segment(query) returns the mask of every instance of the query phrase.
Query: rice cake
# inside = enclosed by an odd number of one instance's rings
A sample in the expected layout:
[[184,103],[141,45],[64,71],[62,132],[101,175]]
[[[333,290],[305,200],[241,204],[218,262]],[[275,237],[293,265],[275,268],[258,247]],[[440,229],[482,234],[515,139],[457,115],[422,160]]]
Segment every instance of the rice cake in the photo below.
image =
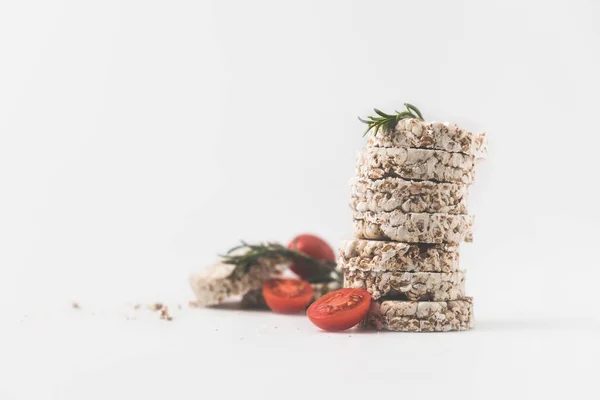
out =
[[436,213],[467,214],[468,185],[455,183],[444,183],[429,181],[415,181],[392,177],[387,177],[376,180],[354,178],[351,182],[351,195],[350,207],[356,211],[373,211],[377,212],[398,210],[406,213],[410,212],[417,213]]
[[379,271],[344,270],[344,287],[353,288],[364,288],[369,292],[374,300],[387,296],[415,301],[439,301],[456,300],[465,296],[465,270],[459,270],[452,272],[413,272]]
[[454,123],[431,121],[433,122],[427,122],[416,119],[410,118],[398,121],[394,128],[390,130],[382,130],[376,135],[369,138],[367,145],[373,147],[392,148],[396,147],[419,148],[426,148],[442,150],[450,152],[457,152],[464,153],[479,158],[485,158],[487,154],[487,137],[485,133],[472,133]]
[[405,179],[422,180],[431,180],[441,182],[450,182],[468,184],[473,184],[475,177],[475,157],[460,153],[453,153],[439,150],[408,148],[380,148],[368,147],[358,154],[356,171],[359,177],[371,179],[381,179],[387,177],[397,177]]
[[234,276],[233,272],[236,266],[232,264],[219,263],[210,265],[204,268],[197,274],[190,276],[189,281],[192,289],[196,297],[196,303],[200,306],[209,306],[219,304],[232,296],[243,295],[252,290],[260,288],[265,281],[278,275],[289,266],[287,263],[282,263],[281,260],[267,259],[260,259],[259,262],[249,267],[248,272],[241,277]]
[[363,328],[372,327],[379,330],[386,330],[406,332],[435,332],[464,331],[474,327],[473,300],[469,296],[463,299],[444,302],[424,302],[389,300],[381,301],[372,301],[370,309],[359,325]]
[[459,256],[459,250],[457,245],[447,244],[428,244],[395,242],[360,239],[343,240],[339,251],[338,268],[342,270],[381,271],[433,272],[451,272],[458,270]]
[[402,242],[429,243],[459,243],[463,241],[472,242],[472,232],[474,217],[470,215],[433,213],[403,213],[396,210],[391,212],[354,212],[354,231],[357,238],[390,240]]

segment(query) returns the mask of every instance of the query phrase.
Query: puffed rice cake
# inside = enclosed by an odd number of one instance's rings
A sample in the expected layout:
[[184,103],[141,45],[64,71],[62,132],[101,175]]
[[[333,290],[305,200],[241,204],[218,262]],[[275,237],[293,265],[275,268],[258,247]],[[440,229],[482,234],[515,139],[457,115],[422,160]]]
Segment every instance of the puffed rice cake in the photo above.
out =
[[444,243],[436,244],[407,243],[360,239],[351,239],[342,241],[339,251],[338,268],[342,270],[383,271],[434,272],[451,272],[458,270],[459,256],[459,249],[457,245]]
[[360,327],[370,327],[380,330],[386,330],[408,332],[437,332],[460,331],[468,330],[474,326],[473,301],[469,296],[463,299],[444,302],[425,302],[390,300],[378,301],[372,301],[370,309],[366,316],[360,323]]
[[479,158],[485,158],[487,154],[487,137],[485,133],[472,133],[461,127],[453,123],[432,121],[428,122],[417,119],[410,118],[398,121],[394,128],[390,130],[381,131],[376,135],[370,135],[367,146],[388,148],[393,147],[402,147],[425,148],[464,153]]
[[376,300],[385,296],[392,297],[400,297],[407,300],[420,301],[441,301],[456,300],[465,296],[465,270],[459,270],[452,272],[413,272],[379,271],[344,270],[344,287],[351,288],[365,288],[371,295],[372,299]]
[[470,215],[459,214],[425,213],[404,213],[397,210],[390,212],[354,212],[354,233],[357,238],[389,240],[403,242],[428,243],[449,243],[472,242],[474,217]]

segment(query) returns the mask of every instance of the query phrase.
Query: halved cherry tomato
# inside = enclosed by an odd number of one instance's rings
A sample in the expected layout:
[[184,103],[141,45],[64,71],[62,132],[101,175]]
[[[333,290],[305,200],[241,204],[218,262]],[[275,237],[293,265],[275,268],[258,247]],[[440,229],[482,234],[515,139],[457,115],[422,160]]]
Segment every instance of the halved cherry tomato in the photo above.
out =
[[295,279],[285,279],[275,278],[267,281],[263,284],[262,289],[263,296],[269,308],[275,312],[284,313],[294,313],[304,310],[311,300],[313,295],[313,289],[309,282]]
[[332,292],[328,293],[317,300],[307,309],[307,315],[313,324],[322,329],[328,331],[339,331],[348,329],[358,324],[368,311],[371,303],[371,297],[368,291],[362,288],[345,288]]
[[[312,234],[301,234],[293,239],[288,245],[288,248],[294,250],[301,252],[307,255],[320,260],[336,261],[336,257],[334,251],[329,244],[322,239]],[[310,263],[299,261],[290,266],[290,269],[299,276],[304,279],[314,276],[320,272]]]

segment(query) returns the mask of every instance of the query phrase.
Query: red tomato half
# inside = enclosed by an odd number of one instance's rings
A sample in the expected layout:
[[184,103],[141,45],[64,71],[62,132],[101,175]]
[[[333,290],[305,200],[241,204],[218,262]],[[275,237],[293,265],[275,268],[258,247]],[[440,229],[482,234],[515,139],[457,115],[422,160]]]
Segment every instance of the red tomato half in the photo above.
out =
[[309,282],[295,279],[283,279],[275,278],[267,281],[263,284],[262,289],[263,296],[268,306],[272,311],[282,313],[294,313],[304,310],[311,300],[313,295],[313,289]]
[[[301,234],[293,239],[288,245],[288,249],[296,250],[319,260],[336,261],[336,257],[334,251],[329,244],[322,239],[314,235],[308,234]],[[300,261],[291,265],[290,269],[303,279],[305,279],[315,275],[319,272],[311,264]]]
[[328,331],[339,331],[348,329],[358,324],[368,311],[371,303],[371,297],[368,291],[361,288],[345,288],[332,292],[328,293],[317,300],[307,309],[307,315],[313,324],[322,329]]

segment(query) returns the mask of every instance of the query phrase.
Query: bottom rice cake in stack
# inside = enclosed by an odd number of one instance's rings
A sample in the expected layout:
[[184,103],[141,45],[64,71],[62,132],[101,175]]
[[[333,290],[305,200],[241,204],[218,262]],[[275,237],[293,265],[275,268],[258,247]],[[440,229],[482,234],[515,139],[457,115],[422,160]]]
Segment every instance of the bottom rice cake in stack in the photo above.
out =
[[485,155],[487,145],[484,134],[474,135],[453,124],[445,124],[409,118],[398,121],[395,126],[370,137],[367,147],[358,155],[357,176],[351,183],[352,196],[350,203],[353,213],[355,239],[344,242],[340,251],[339,267],[344,273],[344,287],[363,287],[370,293],[372,298],[371,308],[360,326],[399,331],[448,331],[469,329],[473,324],[473,302],[465,293],[465,271],[458,268],[458,243],[472,240],[473,216],[467,214],[467,198],[469,185],[474,182],[476,161]]
[[466,297],[461,299],[443,302],[423,301],[404,301],[394,300],[373,302],[366,318],[361,321],[361,327],[372,327],[395,331],[420,332],[433,332],[464,331],[473,327],[473,313],[472,298]]

